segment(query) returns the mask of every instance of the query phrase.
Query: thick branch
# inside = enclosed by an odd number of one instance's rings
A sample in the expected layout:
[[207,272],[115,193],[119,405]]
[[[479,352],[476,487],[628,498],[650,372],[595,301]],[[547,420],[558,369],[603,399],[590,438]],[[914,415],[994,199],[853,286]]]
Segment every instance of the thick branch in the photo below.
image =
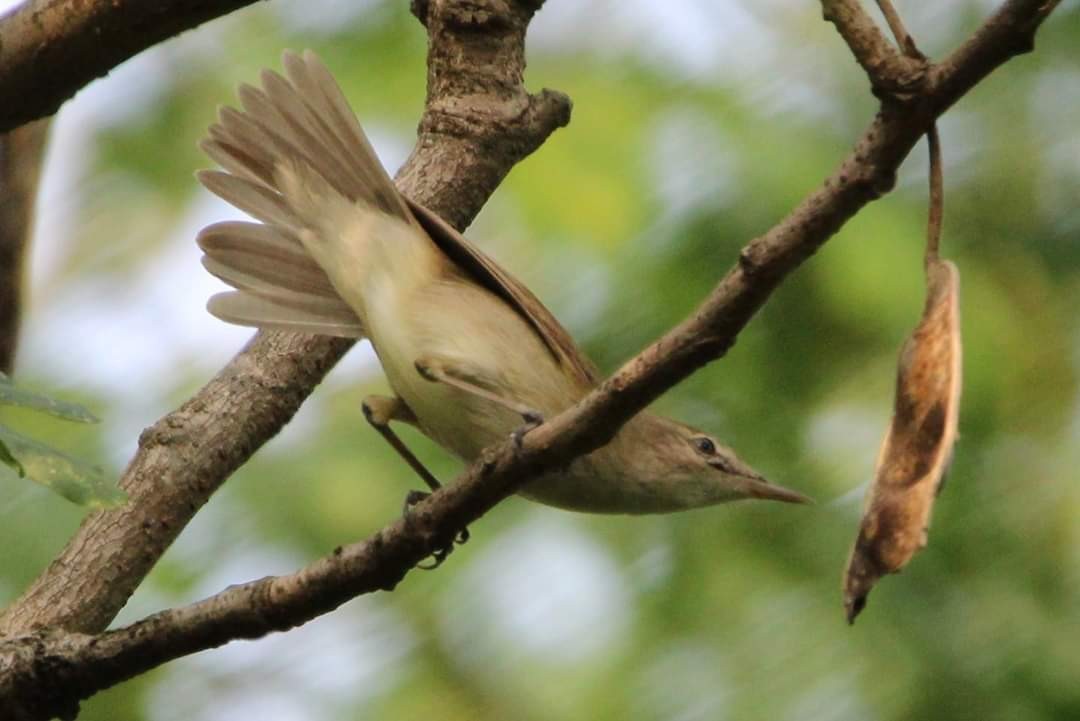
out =
[[[547,90],[533,96],[523,92],[525,29],[543,0],[477,0],[413,4],[413,9],[429,33],[426,109],[419,126],[419,140],[399,179],[407,187],[426,179],[432,190],[427,203],[415,197],[456,227],[464,227],[514,164],[504,162],[508,155],[519,159],[533,152],[554,128],[564,126],[569,121],[570,101],[564,94]],[[439,156],[423,153],[427,144],[438,141],[445,155],[468,165],[446,165]]]
[[[250,638],[297,625],[361,593],[394,586],[419,559],[532,477],[604,444],[625,420],[698,367],[722,355],[733,344],[737,334],[780,281],[827,240],[849,218],[891,186],[895,170],[938,113],[1012,55],[1017,44],[1006,43],[989,52],[963,52],[968,60],[950,65],[968,81],[962,83],[945,73],[924,101],[881,112],[831,177],[773,229],[745,246],[737,263],[694,314],[636,357],[582,402],[526,435],[519,450],[511,442],[490,450],[460,478],[418,506],[410,521],[399,520],[364,543],[352,545],[292,575],[265,579],[230,589],[201,603],[153,616],[130,627],[96,637],[44,633],[0,644],[0,668],[12,669],[0,690],[0,700],[27,698],[27,690],[39,689],[41,676],[60,673],[82,696],[181,655],[222,644],[233,638]],[[1037,3],[1008,3],[1003,12],[1026,6],[1033,13],[1018,17],[1029,20],[1038,10]],[[980,33],[999,42],[1001,35]],[[978,57],[979,67],[966,66]]]
[[[181,530],[226,478],[284,425],[351,343],[338,339],[260,332],[219,374],[182,407],[157,422],[141,436],[139,449],[120,482],[131,498],[122,508],[90,514],[60,555],[0,619],[0,633],[14,634],[38,627],[61,627],[71,631],[96,632],[105,628]],[[441,17],[456,6],[448,1],[433,4],[428,21],[432,47],[454,46],[431,53],[429,61],[429,102],[415,149],[398,176],[401,191],[464,227],[511,167],[569,119],[569,100],[552,91],[529,97],[522,86],[525,29],[535,6],[492,0],[501,22],[463,44],[459,32]],[[431,113],[465,118],[454,135],[426,118]],[[450,75],[473,79],[464,86],[477,92],[460,98],[442,94],[457,92],[460,86],[445,79]],[[501,89],[494,97],[486,89],[490,86]],[[475,0],[461,5],[480,6]]]
[[153,2],[126,0],[91,0],[75,3],[64,0],[29,0],[0,19],[0,132],[6,132],[26,122],[51,115],[81,88],[143,50],[202,23],[250,4],[254,0],[160,0]]
[[10,374],[13,368],[21,315],[24,267],[31,235],[33,212],[49,126],[49,120],[40,120],[15,129],[0,136],[0,372]]

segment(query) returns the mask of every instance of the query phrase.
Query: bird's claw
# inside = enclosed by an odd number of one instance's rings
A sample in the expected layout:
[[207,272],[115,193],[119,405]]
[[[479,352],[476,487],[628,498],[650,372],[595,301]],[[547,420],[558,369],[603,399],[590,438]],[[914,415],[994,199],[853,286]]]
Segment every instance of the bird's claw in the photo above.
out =
[[517,449],[522,448],[524,436],[544,423],[544,418],[542,414],[536,411],[530,411],[522,413],[524,424],[512,432],[511,436]]
[[[458,532],[450,543],[435,550],[431,555],[432,562],[416,564],[418,569],[431,570],[438,568],[453,550],[454,546],[466,543],[471,538],[467,527]],[[407,517],[413,507],[428,498],[431,494],[425,491],[411,490],[406,494],[403,510],[403,517]]]
[[409,490],[405,497],[402,512],[403,517],[407,517],[413,507],[425,500],[431,495],[428,491]]
[[433,570],[439,567],[450,554],[453,549],[453,544],[437,549],[430,555],[431,561],[418,563],[416,567],[423,570]]

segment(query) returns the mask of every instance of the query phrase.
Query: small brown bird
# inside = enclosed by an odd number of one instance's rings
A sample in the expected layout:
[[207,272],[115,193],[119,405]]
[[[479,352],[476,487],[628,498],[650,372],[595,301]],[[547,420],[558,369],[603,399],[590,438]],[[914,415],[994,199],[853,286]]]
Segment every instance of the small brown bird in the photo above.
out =
[[[364,399],[365,417],[433,489],[439,484],[390,428],[390,421],[409,423],[466,462],[476,459],[483,449],[570,407],[597,385],[599,375],[556,319],[527,288],[433,213],[399,194],[381,165],[331,74],[312,52],[283,54],[286,77],[263,70],[261,90],[244,84],[238,89],[242,110],[224,107],[201,147],[226,171],[202,171],[198,177],[205,187],[262,222],[223,222],[206,227],[198,237],[206,268],[237,290],[213,296],[208,310],[224,321],[263,328],[370,339],[396,396]],[[632,514],[670,512],[752,497],[803,504],[807,497],[770,483],[712,437],[677,421],[644,412],[625,424],[609,444],[524,486],[520,494],[535,501],[575,511]]]

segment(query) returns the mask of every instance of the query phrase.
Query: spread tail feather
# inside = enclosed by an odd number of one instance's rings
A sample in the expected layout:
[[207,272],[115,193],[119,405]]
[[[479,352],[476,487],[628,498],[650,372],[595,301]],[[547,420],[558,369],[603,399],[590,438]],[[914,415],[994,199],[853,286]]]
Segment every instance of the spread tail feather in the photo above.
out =
[[211,191],[264,224],[231,222],[210,225],[198,237],[207,269],[237,290],[212,297],[208,307],[211,313],[225,321],[244,325],[359,338],[365,334],[360,316],[340,297],[323,268],[309,253],[301,239],[310,240],[313,233],[335,232],[324,227],[330,206],[346,202],[393,216],[415,227],[416,221],[380,163],[333,77],[311,50],[299,55],[287,50],[282,57],[287,78],[268,70],[261,73],[261,89],[242,84],[238,92],[242,109],[223,108],[200,145],[225,171],[200,171],[196,177]]
[[340,337],[358,338],[365,337],[364,329],[354,314],[351,320],[335,321],[324,314],[276,303],[263,297],[240,291],[228,291],[211,296],[207,307],[212,314],[229,323],[271,330],[282,330]]

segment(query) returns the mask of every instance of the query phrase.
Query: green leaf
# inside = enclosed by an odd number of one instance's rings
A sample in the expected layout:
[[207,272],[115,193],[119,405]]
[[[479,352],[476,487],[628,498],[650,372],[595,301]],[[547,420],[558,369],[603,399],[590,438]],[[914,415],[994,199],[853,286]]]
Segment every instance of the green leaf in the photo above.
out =
[[106,481],[101,468],[83,462],[35,440],[22,435],[0,424],[0,444],[8,450],[15,463],[13,467],[19,474],[49,488],[66,499],[78,505],[94,507],[115,507],[126,500],[126,494]]
[[42,394],[13,385],[10,378],[0,372],[0,404],[4,404],[21,407],[45,413],[66,420],[85,423],[95,423],[100,420],[83,406],[70,402],[54,399]]

